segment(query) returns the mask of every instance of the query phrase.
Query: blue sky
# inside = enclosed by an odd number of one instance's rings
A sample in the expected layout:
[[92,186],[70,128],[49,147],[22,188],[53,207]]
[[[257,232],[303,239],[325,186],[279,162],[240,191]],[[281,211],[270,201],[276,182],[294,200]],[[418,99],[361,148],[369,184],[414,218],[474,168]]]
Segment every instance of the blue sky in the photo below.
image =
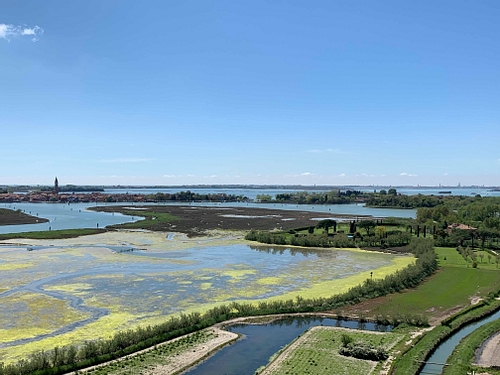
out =
[[500,3],[496,1],[278,1],[82,1],[78,2],[2,0],[0,7],[0,184],[51,184],[56,175],[62,184],[306,184],[419,185],[458,184],[500,185]]

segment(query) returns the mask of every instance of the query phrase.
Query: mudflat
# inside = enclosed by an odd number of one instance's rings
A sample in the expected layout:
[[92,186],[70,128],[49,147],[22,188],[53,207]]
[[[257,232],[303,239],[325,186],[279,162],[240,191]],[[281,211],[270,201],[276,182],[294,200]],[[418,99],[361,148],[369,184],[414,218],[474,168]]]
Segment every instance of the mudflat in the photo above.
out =
[[0,209],[0,225],[10,225],[29,224],[33,224],[45,222],[50,221],[47,219],[38,217],[30,215],[18,210]]
[[178,219],[166,222],[159,220],[155,223],[149,223],[146,228],[150,230],[173,232],[182,232],[191,236],[200,235],[207,231],[220,229],[225,230],[270,230],[274,229],[285,230],[309,226],[315,226],[319,220],[327,218],[338,220],[346,220],[362,217],[358,216],[320,212],[282,210],[273,208],[232,207],[177,206],[171,205],[153,206],[149,205],[139,206],[122,205],[124,206],[93,207],[92,210],[107,212],[120,212],[130,215],[134,213],[138,216],[145,213],[170,214]]

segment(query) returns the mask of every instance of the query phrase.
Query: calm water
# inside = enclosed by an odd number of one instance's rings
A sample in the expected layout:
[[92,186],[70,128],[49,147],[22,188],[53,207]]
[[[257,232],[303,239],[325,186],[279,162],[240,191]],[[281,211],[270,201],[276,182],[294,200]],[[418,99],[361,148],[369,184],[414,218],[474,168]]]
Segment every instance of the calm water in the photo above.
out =
[[82,203],[69,204],[55,203],[13,203],[9,204],[0,204],[0,208],[6,208],[15,210],[19,209],[28,214],[48,219],[51,221],[37,224],[11,225],[0,226],[0,233],[17,233],[31,231],[39,231],[67,229],[80,228],[102,228],[109,225],[118,224],[137,220],[139,217],[134,218],[118,213],[111,213],[97,212],[86,210],[87,207],[94,206],[96,204]]
[[[442,364],[446,363],[447,359],[455,348],[463,338],[471,333],[478,328],[490,322],[500,318],[500,311],[497,311],[496,313],[484,319],[466,326],[454,334],[440,345],[426,361]],[[441,374],[444,366],[435,364],[426,364],[419,374]]]
[[285,319],[263,325],[239,325],[228,328],[231,331],[244,335],[244,338],[231,345],[224,348],[196,367],[185,373],[191,375],[253,375],[258,368],[267,364],[270,357],[311,327],[319,325],[344,327],[357,329],[359,328],[372,331],[378,330],[389,331],[390,327],[376,325],[372,323],[360,324],[354,321],[338,321],[334,319],[315,317],[299,317]]
[[[359,252],[242,245],[212,246],[194,247],[179,251],[162,249],[162,242],[154,242],[157,235],[149,232],[139,232],[128,235],[119,236],[121,245],[111,244],[61,244],[69,241],[55,241],[49,245],[28,246],[12,245],[0,245],[1,261],[14,266],[0,272],[0,305],[2,309],[0,316],[0,325],[4,330],[34,327],[51,318],[54,311],[34,309],[32,314],[27,314],[33,306],[15,301],[17,295],[36,294],[42,299],[49,297],[64,301],[73,309],[90,315],[87,319],[68,322],[62,320],[51,332],[19,338],[11,341],[3,339],[0,343],[0,349],[54,337],[82,328],[106,315],[113,317],[116,311],[125,311],[128,316],[126,324],[131,328],[155,316],[167,316],[196,308],[201,309],[210,308],[214,302],[229,303],[233,301],[253,301],[273,297],[300,290],[308,290],[318,284],[372,270],[376,274],[377,267],[388,266],[396,256],[387,254],[375,253],[364,254]],[[138,243],[149,250],[129,251],[132,247],[137,249]],[[19,268],[15,264],[28,265]]]
[[[312,190],[304,189],[261,189],[227,188],[212,189],[208,188],[196,188],[181,187],[162,189],[157,188],[131,189],[105,189],[105,193],[119,194],[128,192],[130,194],[154,194],[159,192],[172,194],[188,190],[192,192],[201,194],[218,193],[232,194],[237,196],[242,195],[254,200],[258,194],[267,194],[273,196],[282,193],[293,193],[302,191],[315,192],[321,193],[329,191],[332,189],[316,189]],[[451,192],[451,195],[463,195],[467,196],[479,194],[483,196],[500,196],[500,191],[493,192],[488,189],[483,187],[471,188],[462,188],[434,187],[430,188],[424,187],[407,187],[403,188],[396,188],[399,193],[410,195],[418,194],[429,195],[440,195],[441,191]],[[342,190],[359,190],[365,192],[370,192],[379,191],[382,189],[388,189],[391,187],[380,187],[362,187],[342,188]]]
[[[16,233],[28,231],[39,231],[51,229],[92,228],[116,224],[138,219],[116,213],[115,214],[87,211],[86,208],[96,204],[80,203],[71,205],[54,203],[15,203],[0,205],[5,208],[20,209],[33,215],[49,219],[51,222],[45,223],[28,225],[0,226],[0,233]],[[206,203],[191,203],[194,205],[209,206],[246,207],[318,212],[318,219],[327,218],[329,214],[363,216],[416,218],[416,210],[410,209],[370,208],[360,204],[336,205],[307,205],[285,204],[267,204],[238,202],[220,203]],[[438,195],[440,191],[450,191],[452,195],[463,195],[468,196],[478,194],[485,196],[500,196],[500,191],[493,192],[485,188],[420,188],[413,187],[396,189],[403,194],[411,194]],[[246,196],[254,200],[258,194],[268,194],[272,196],[281,193],[290,193],[304,191],[304,189],[233,189],[229,188],[211,189],[194,188],[189,190],[198,194],[222,193]],[[187,189],[187,187],[181,188],[157,189],[152,188],[144,189],[105,189],[105,193],[152,194],[159,192],[166,193],[176,193]],[[355,187],[355,189],[368,192],[379,191],[383,187]],[[321,192],[329,191],[329,189],[308,191]],[[114,203],[99,203],[99,205],[111,205]],[[172,203],[184,206],[187,203]]]
[[[101,228],[111,225],[138,220],[139,216],[133,217],[115,213],[96,212],[85,209],[97,204],[83,203],[66,204],[62,203],[11,203],[9,204],[0,204],[0,208],[19,209],[29,214],[49,219],[49,222],[36,224],[0,226],[0,233],[17,233],[29,231],[39,231],[77,228]],[[373,208],[366,207],[362,204],[334,205],[311,205],[277,204],[247,203],[243,202],[213,203],[207,202],[203,203],[191,203],[191,205],[206,206],[246,207],[317,212],[318,220],[329,217],[329,214],[362,216],[395,217],[416,218],[416,210]],[[101,206],[118,205],[126,205],[133,206],[133,203],[97,203]],[[174,203],[173,205],[186,205],[186,203]]]

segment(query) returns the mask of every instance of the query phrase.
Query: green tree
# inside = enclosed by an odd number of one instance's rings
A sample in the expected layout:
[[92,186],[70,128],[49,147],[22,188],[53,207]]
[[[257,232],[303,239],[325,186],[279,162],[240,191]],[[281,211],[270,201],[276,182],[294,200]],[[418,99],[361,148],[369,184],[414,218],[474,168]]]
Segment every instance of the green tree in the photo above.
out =
[[367,235],[370,235],[371,228],[372,229],[376,227],[376,223],[372,220],[363,220],[356,225],[359,225],[357,226],[366,230]]
[[316,228],[321,229],[321,228],[325,229],[326,233],[328,233],[329,228],[332,226],[335,233],[336,231],[337,222],[335,220],[331,219],[326,219],[318,222],[318,223],[316,226]]

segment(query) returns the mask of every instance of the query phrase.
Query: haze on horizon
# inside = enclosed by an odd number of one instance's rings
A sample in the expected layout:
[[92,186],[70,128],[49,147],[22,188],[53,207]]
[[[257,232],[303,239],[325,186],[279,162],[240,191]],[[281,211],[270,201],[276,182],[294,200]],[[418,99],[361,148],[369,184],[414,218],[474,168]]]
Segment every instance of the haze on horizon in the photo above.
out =
[[233,184],[372,185],[477,185],[500,186],[500,73],[499,67],[500,3],[496,1],[368,1],[348,2],[256,1],[244,3],[227,1],[139,2],[127,0],[119,3],[97,0],[61,4],[52,0],[40,2],[5,0],[0,15],[0,117],[2,146],[0,150],[0,184],[52,184],[55,175],[61,177],[61,184],[134,185]]

